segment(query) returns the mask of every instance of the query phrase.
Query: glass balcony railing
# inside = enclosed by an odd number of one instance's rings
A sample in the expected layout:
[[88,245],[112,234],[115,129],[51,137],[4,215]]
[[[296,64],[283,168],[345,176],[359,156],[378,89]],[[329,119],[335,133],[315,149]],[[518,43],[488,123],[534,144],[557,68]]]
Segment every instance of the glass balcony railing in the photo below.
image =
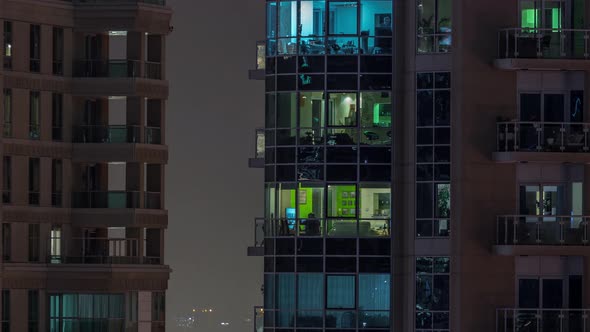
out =
[[266,59],[266,42],[264,41],[257,41],[256,44],[256,70],[263,70],[265,69]]
[[75,208],[140,208],[140,193],[137,191],[91,191],[89,192],[76,192],[72,193],[72,207]]
[[145,192],[144,208],[149,209],[161,209],[161,193],[159,192]]
[[590,310],[586,309],[535,309],[513,308],[505,308],[496,310],[496,332],[539,332],[590,332]]
[[589,139],[590,123],[545,122],[531,122],[516,121],[512,122],[497,122],[497,147],[498,151],[526,151],[539,152],[543,151],[552,152],[586,152],[590,151],[590,143]]
[[162,144],[161,128],[159,127],[146,127],[144,128],[145,134],[145,141],[143,141],[147,144]]
[[264,310],[262,306],[255,306],[254,309],[254,320],[253,318],[254,326],[254,332],[263,332],[264,330]]
[[590,47],[589,42],[590,34],[590,30],[586,29],[520,28],[510,28],[499,31],[499,58],[530,58],[553,59],[588,59],[590,56]]
[[48,262],[55,264],[157,264],[161,263],[160,257],[147,257],[139,255],[138,239],[112,238],[75,238],[66,241],[51,239],[50,243],[52,243],[51,252]]
[[[261,227],[265,238],[298,236],[301,237],[319,237],[323,236],[332,237],[390,237],[390,219],[384,218],[361,218],[357,219],[349,218],[327,218],[323,219],[315,218],[286,218],[270,219],[258,218],[256,224],[256,236],[259,236],[259,228]],[[264,220],[264,225],[259,227],[260,220]],[[259,242],[259,237],[254,240]]]
[[85,126],[80,126],[72,128],[74,132],[73,139],[74,143],[140,143],[140,126],[120,125],[87,125]]
[[161,63],[157,62],[148,62],[146,61],[144,65],[145,66],[144,71],[144,77],[150,79],[155,79],[159,80],[162,79],[162,68]]
[[79,60],[74,62],[74,77],[116,77],[120,78],[131,77],[140,77],[141,69],[141,62],[138,60],[129,60],[125,59],[117,60]]
[[588,223],[590,216],[555,216],[551,215],[541,216],[519,215],[504,215],[497,217],[497,235],[496,244],[501,245],[572,245],[583,246],[588,245]]
[[255,158],[258,159],[264,159],[265,157],[265,130],[263,129],[257,129],[256,132],[256,139],[255,154]]

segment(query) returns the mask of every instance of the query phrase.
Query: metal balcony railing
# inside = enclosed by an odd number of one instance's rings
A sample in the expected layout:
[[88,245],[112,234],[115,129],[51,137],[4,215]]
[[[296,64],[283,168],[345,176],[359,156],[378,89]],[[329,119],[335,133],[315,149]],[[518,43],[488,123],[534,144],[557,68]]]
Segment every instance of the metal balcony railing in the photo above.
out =
[[588,59],[590,55],[590,47],[589,43],[590,33],[590,29],[565,29],[543,28],[509,28],[500,30],[498,39],[499,45],[499,58],[530,58],[553,59]]
[[511,122],[497,122],[497,147],[498,151],[534,151],[538,152],[542,151],[555,152],[586,152],[590,151],[590,143],[589,139],[590,123],[554,122],[534,122],[515,121]]
[[501,245],[575,245],[582,246],[588,245],[588,223],[590,216],[558,216],[548,215],[544,216],[524,215],[503,215],[497,217],[497,235],[496,244]]
[[73,128],[74,133],[73,138],[74,143],[140,143],[140,126],[124,125],[86,125],[84,126],[78,126]]
[[87,192],[72,192],[72,207],[75,208],[139,208],[140,194],[138,191],[91,191]]
[[285,237],[299,236],[300,237],[319,237],[323,236],[334,237],[388,237],[390,234],[390,219],[385,218],[361,218],[357,219],[349,218],[327,218],[323,219],[315,218],[277,218],[273,219],[263,218],[256,218],[256,222],[255,243],[261,242],[261,235],[263,234],[264,238]]
[[586,309],[534,309],[512,308],[503,308],[496,311],[496,332],[590,332],[590,310]]
[[140,77],[141,71],[141,61],[124,59],[117,60],[111,59],[107,60],[99,59],[94,60],[79,60],[74,62],[74,77],[117,77],[121,78],[126,77]]

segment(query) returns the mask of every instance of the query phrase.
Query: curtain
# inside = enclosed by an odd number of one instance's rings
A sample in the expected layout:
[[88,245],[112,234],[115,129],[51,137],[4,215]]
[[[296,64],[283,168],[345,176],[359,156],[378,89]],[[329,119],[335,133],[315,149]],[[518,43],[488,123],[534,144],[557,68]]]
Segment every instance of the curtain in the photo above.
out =
[[359,274],[359,310],[390,310],[390,278],[389,274]]
[[321,274],[303,273],[298,275],[298,305],[297,309],[323,309],[323,298],[324,294],[323,287],[323,275]]
[[355,276],[341,275],[332,275],[327,277],[327,308],[332,309],[338,309],[355,308]]
[[277,315],[277,326],[282,327],[290,327],[294,325],[295,294],[295,274],[277,274],[276,301],[278,311]]

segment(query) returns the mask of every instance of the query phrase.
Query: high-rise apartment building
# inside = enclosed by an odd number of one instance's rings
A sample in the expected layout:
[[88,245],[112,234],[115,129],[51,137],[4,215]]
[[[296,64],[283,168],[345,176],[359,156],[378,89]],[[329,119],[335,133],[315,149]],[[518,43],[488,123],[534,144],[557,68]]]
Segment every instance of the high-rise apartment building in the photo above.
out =
[[168,84],[165,78],[165,39],[170,30],[171,9],[161,0],[0,0],[0,29],[3,64],[0,68],[1,111],[2,199],[1,207],[0,330],[4,332],[41,331],[164,331],[165,294],[170,271],[164,260],[164,235],[168,220],[164,204],[164,169],[168,156],[165,140],[165,115]]
[[257,131],[256,157],[250,160],[250,166],[264,168],[265,203],[263,216],[256,220],[256,242],[248,253],[264,257],[264,305],[256,311],[256,331],[283,331],[550,332],[590,332],[590,268],[589,228],[590,198],[590,123],[590,77],[590,4],[583,0],[514,0],[492,1],[464,0],[266,0],[266,39],[258,45],[257,69],[250,71],[250,78],[265,80],[265,128]]

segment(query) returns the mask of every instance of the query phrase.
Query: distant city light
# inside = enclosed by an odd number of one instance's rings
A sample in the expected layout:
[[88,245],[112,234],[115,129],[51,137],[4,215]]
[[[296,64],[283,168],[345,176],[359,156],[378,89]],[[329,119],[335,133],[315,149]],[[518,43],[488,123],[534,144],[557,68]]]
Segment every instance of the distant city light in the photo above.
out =
[[227,326],[230,324],[227,322],[221,322],[221,325],[223,326]]

